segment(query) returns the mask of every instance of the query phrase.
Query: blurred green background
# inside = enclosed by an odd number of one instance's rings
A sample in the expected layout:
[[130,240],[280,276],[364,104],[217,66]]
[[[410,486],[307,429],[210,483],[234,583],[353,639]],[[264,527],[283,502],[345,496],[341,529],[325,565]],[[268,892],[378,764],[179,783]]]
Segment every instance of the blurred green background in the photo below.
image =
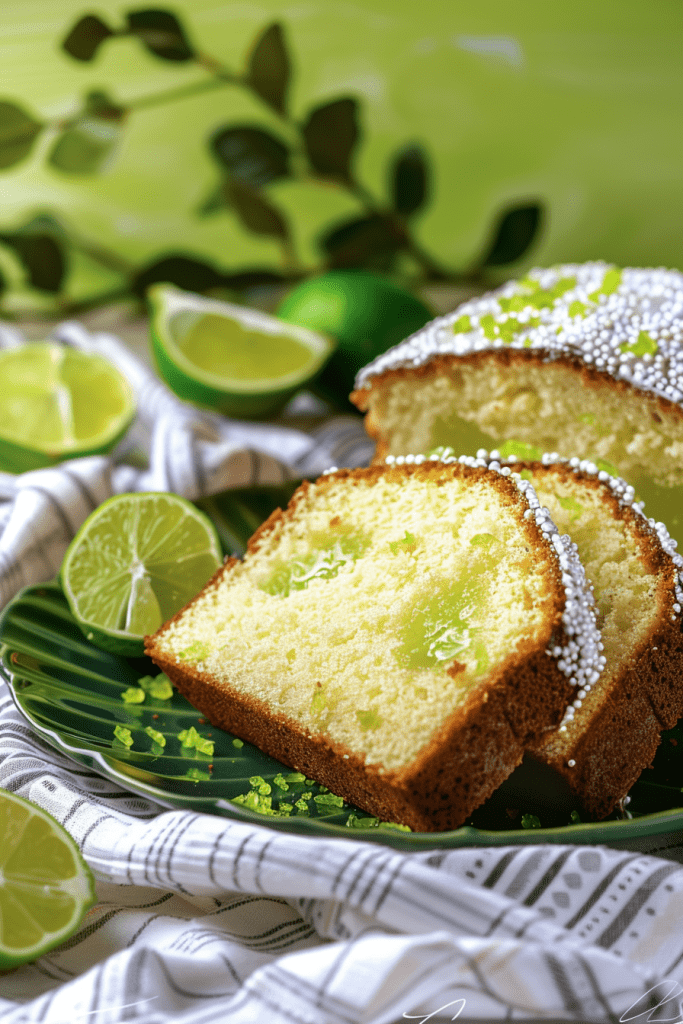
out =
[[[455,280],[477,277],[506,211],[520,207],[539,211],[529,237],[488,262],[484,278],[493,284],[532,264],[600,258],[626,265],[682,266],[683,158],[683,5],[669,0],[550,4],[544,0],[463,2],[384,0],[222,2],[204,0],[160,6],[176,16],[199,60],[162,60],[133,33],[106,38],[89,61],[73,59],[61,45],[79,19],[95,13],[114,33],[126,26],[126,14],[147,8],[104,1],[92,8],[82,0],[27,0],[5,4],[0,11],[1,97],[42,126],[27,157],[0,171],[0,271],[5,283],[4,312],[12,314],[59,305],[68,311],[82,301],[114,294],[123,282],[169,254],[181,253],[231,275],[248,268],[300,276],[331,263],[319,240],[336,227],[367,215],[369,196],[379,211],[392,204],[391,174],[398,154],[415,146],[424,159],[423,199],[409,217],[411,237],[438,270],[430,274],[404,250],[370,263],[420,288],[428,277]],[[289,224],[290,238],[248,230],[230,206],[209,209],[226,172],[207,144],[218,129],[237,125],[259,126],[291,149],[295,174],[271,180],[259,191]],[[296,132],[314,108],[343,97],[355,99],[360,135],[352,151],[353,175],[363,195],[305,167]],[[241,85],[209,86],[212,62],[241,75],[257,38],[277,21],[292,64],[288,122]],[[68,171],[48,163],[59,135],[78,118],[87,92],[101,91],[123,115],[100,119],[107,159],[96,173]],[[30,266],[15,233],[36,232],[34,218],[49,212],[66,230],[59,288],[30,287]],[[187,95],[159,103],[154,97],[186,89]],[[46,234],[56,237],[60,230],[50,222]]]

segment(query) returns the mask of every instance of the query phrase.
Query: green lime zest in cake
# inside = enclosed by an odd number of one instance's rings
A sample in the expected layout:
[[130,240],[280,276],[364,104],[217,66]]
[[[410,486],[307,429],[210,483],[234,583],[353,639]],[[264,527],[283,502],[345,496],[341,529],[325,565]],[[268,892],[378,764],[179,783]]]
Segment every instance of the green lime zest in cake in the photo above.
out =
[[287,597],[293,591],[306,590],[311,580],[322,579],[326,580],[334,579],[347,563],[356,561],[362,555],[369,545],[369,540],[363,536],[354,534],[340,537],[330,541],[327,545],[318,548],[304,557],[297,558],[279,567],[260,587],[267,593],[279,597]]
[[395,556],[400,550],[412,552],[415,548],[416,544],[416,538],[406,530],[403,538],[399,541],[394,541],[389,544],[390,549]]
[[570,522],[574,523],[579,519],[585,510],[584,506],[573,496],[568,496],[564,497],[557,495],[557,500],[560,507],[565,511],[569,513]]
[[197,640],[179,652],[178,656],[181,660],[200,661],[207,657],[210,652],[211,648],[210,644],[205,641]]

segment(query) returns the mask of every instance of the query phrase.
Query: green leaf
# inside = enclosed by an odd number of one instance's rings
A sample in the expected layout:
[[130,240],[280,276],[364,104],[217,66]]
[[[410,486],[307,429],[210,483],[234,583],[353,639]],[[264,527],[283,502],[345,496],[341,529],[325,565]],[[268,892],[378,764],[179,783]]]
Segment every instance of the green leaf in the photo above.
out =
[[318,244],[327,257],[329,266],[334,269],[355,268],[390,269],[396,254],[404,244],[404,235],[395,229],[392,223],[378,213],[366,217],[356,218],[336,226],[327,232],[319,239]]
[[0,169],[10,168],[28,156],[36,138],[44,128],[44,124],[36,121],[20,107],[13,103],[5,101],[0,101]]
[[273,23],[265,29],[255,44],[249,58],[247,72],[247,83],[262,100],[279,113],[285,113],[287,93],[291,75],[291,68],[282,28],[278,23]]
[[213,266],[183,254],[170,254],[153,262],[139,272],[132,282],[132,291],[141,298],[145,297],[147,289],[153,284],[164,282],[171,283],[184,290],[201,293],[220,286],[224,279],[222,274]]
[[99,47],[104,40],[116,34],[98,17],[94,15],[86,15],[76,23],[62,43],[62,47],[69,55],[78,60],[86,62],[93,59]]
[[541,205],[539,203],[513,207],[502,213],[499,217],[492,234],[492,241],[481,263],[482,266],[500,266],[515,262],[525,254],[537,236],[542,226],[543,212]]
[[313,109],[302,129],[307,157],[314,172],[321,175],[336,178],[346,182],[351,182],[351,161],[355,147],[361,136],[357,121],[357,101],[350,97],[345,97]]
[[145,9],[127,12],[128,33],[137,36],[149,52],[161,59],[174,62],[184,62],[194,58],[195,54],[178,19],[170,11],[155,9]]
[[13,233],[15,234],[0,234],[0,242],[12,248],[26,270],[29,284],[34,288],[52,293],[59,292],[66,271],[65,258],[61,245],[52,237],[46,234],[31,234]]
[[288,147],[276,137],[263,129],[249,125],[222,127],[215,132],[210,141],[211,149],[218,160],[230,173],[231,178],[246,182],[254,188],[261,188],[273,181],[290,176],[290,153]]
[[225,194],[230,204],[234,209],[243,225],[254,234],[277,237],[283,239],[289,238],[289,230],[284,215],[246,182],[237,179],[225,183]]
[[427,198],[429,170],[426,155],[419,145],[412,145],[399,152],[395,158],[392,168],[392,192],[394,209],[400,214],[407,217],[413,214],[423,206]]
[[121,124],[126,114],[126,109],[118,106],[103,91],[93,91],[86,96],[82,113],[68,122],[53,144],[48,157],[48,162],[60,171],[78,174],[94,174],[103,170],[111,161],[121,137]]

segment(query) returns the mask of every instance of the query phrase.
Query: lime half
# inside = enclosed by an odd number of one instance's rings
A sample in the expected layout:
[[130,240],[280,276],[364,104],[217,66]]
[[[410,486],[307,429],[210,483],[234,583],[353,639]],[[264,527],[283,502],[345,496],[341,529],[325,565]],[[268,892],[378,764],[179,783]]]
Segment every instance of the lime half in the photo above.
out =
[[92,875],[73,839],[52,816],[35,805],[5,790],[0,790],[0,949],[0,968],[7,968],[34,960],[63,941],[76,930],[86,911],[95,903],[94,883]]
[[148,292],[151,309],[150,329],[153,353],[161,376],[180,398],[215,409],[234,417],[255,418],[273,415],[279,411],[290,396],[318,373],[332,352],[334,345],[326,336],[303,327],[285,322],[256,310],[210,299],[180,290],[170,285],[155,285]]
[[108,452],[125,433],[135,414],[135,400],[131,386],[116,368],[99,355],[82,352],[56,343],[40,342],[0,352],[0,469],[17,473],[52,465],[63,459]]
[[66,552],[61,571],[61,584],[72,611],[86,637],[98,646],[122,655],[133,656],[143,654],[143,637],[153,633],[196,595],[221,564],[221,550],[218,536],[210,520],[187,500],[174,494],[141,492],[119,495],[103,503],[83,524]]

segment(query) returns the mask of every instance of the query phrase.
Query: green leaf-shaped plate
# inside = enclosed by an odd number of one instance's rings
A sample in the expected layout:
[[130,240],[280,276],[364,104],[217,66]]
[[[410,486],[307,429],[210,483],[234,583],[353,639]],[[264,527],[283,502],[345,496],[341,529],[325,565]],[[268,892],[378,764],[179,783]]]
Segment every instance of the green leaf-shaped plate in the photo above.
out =
[[[60,751],[124,787],[168,807],[183,807],[253,822],[300,834],[367,839],[407,850],[483,845],[501,845],[543,842],[593,844],[597,843],[655,853],[683,844],[683,811],[680,807],[680,782],[674,786],[668,777],[681,778],[676,731],[665,735],[661,764],[648,782],[635,786],[632,805],[639,816],[627,820],[539,829],[484,831],[468,826],[446,833],[410,833],[377,823],[346,803],[342,805],[319,785],[295,776],[290,769],[222,730],[215,729],[176,691],[168,701],[146,695],[143,703],[126,703],[121,695],[143,677],[158,671],[148,659],[127,660],[97,649],[83,637],[56,582],[28,587],[7,606],[0,620],[0,671],[7,680],[19,710],[39,735]],[[178,734],[192,727],[215,744],[211,756],[183,746]],[[266,815],[250,807],[269,805],[273,811],[284,804],[283,813]],[[147,729],[164,736],[163,747]],[[118,732],[133,743],[128,746],[114,735]],[[249,805],[233,802],[248,794]],[[654,814],[642,813],[650,807],[663,808]]]

